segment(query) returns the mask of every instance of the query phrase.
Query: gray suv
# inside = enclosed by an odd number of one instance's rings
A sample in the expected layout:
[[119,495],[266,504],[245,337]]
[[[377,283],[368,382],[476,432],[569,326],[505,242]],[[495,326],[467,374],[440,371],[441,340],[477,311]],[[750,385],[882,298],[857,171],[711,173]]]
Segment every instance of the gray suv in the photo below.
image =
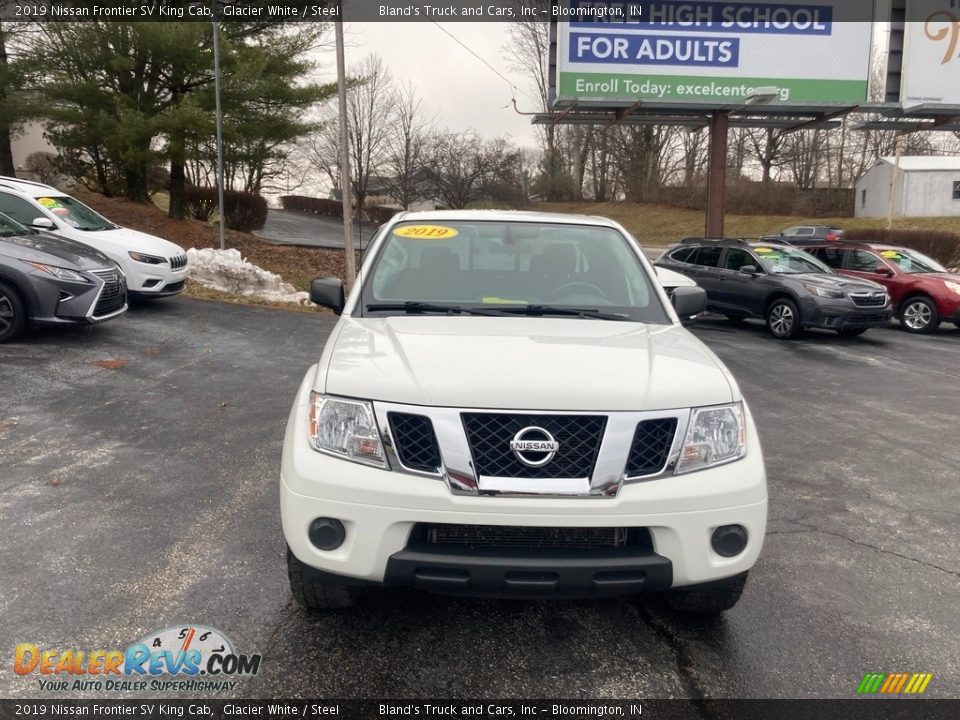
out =
[[117,265],[105,255],[89,246],[29,229],[0,213],[0,344],[13,339],[30,323],[53,325],[69,325],[99,323],[122,314],[127,308],[126,278]]
[[725,315],[734,321],[756,318],[763,319],[772,335],[780,339],[794,339],[806,328],[821,328],[834,330],[844,336],[858,336],[870,328],[887,324],[891,316],[890,300],[885,288],[875,282],[840,276],[808,253],[781,243],[735,239],[716,240],[690,238],[668,248],[655,264],[691,277],[708,295],[708,311]]

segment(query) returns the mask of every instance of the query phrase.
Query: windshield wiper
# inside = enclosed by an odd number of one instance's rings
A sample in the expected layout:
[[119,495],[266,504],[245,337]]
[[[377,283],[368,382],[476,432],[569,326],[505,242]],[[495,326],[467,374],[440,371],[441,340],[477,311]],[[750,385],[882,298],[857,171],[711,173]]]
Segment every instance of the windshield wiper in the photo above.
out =
[[463,314],[489,316],[493,316],[499,313],[476,309],[450,304],[440,304],[415,301],[409,301],[400,303],[389,303],[367,304],[366,311],[402,311],[408,314],[432,313]]
[[534,316],[543,316],[548,315],[567,316],[594,319],[620,321],[632,321],[630,317],[623,314],[607,313],[592,309],[574,308],[538,305],[528,305],[518,308],[501,307],[499,312]]

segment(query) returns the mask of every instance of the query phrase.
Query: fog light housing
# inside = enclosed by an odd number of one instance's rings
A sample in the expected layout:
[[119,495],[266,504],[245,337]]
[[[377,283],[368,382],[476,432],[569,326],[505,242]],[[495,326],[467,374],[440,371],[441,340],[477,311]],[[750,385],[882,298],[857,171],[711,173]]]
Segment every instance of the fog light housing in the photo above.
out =
[[727,525],[716,528],[713,532],[711,539],[711,545],[714,551],[720,556],[729,558],[739,555],[746,547],[748,536],[746,529],[740,525],[737,524],[733,525]]
[[329,551],[334,550],[342,545],[345,539],[345,528],[342,522],[336,519],[328,518],[317,518],[311,522],[308,531],[308,536],[312,544],[319,549],[325,551]]

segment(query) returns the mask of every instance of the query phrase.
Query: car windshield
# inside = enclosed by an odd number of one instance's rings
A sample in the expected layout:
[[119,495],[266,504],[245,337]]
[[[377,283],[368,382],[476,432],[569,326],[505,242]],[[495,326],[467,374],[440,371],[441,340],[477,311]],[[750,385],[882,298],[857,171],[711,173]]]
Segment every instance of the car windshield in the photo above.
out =
[[796,249],[780,247],[758,246],[753,248],[763,267],[767,272],[777,274],[826,273],[832,273],[831,269],[806,252]]
[[104,218],[93,210],[77,200],[68,196],[54,196],[52,197],[40,197],[35,200],[58,219],[73,228],[84,231],[98,231],[114,229],[118,227]]
[[927,256],[914,250],[902,249],[887,249],[879,251],[881,256],[885,261],[896,265],[905,273],[949,272],[946,268]]
[[585,317],[667,324],[669,319],[650,278],[622,233],[610,227],[528,222],[465,221],[452,219],[398,223],[382,244],[362,289],[362,314],[425,313]]
[[5,237],[20,236],[34,234],[34,231],[26,228],[4,214],[0,213],[0,237]]

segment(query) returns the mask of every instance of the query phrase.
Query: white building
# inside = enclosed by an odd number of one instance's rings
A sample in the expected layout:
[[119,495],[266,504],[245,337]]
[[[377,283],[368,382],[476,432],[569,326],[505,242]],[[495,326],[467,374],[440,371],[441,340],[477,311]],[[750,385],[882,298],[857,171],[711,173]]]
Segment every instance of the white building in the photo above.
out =
[[[893,191],[893,216],[898,217],[929,217],[960,216],[960,156],[901,156],[896,187]],[[891,157],[882,157],[856,184],[855,217],[884,217],[888,214],[895,159]]]
[[33,179],[25,172],[24,164],[28,156],[36,152],[45,152],[56,154],[56,150],[44,137],[44,126],[37,122],[27,122],[21,132],[14,137],[11,144],[14,165],[17,170],[17,176],[22,179]]

